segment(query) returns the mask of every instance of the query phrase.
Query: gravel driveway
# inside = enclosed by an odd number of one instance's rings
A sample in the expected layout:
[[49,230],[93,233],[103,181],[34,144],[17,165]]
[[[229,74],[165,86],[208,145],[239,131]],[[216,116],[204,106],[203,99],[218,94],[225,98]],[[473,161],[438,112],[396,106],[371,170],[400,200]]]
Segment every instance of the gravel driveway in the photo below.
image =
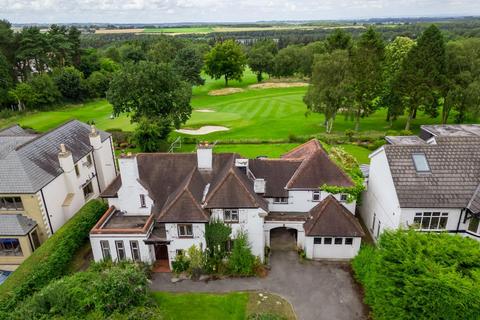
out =
[[267,278],[249,278],[229,279],[206,282],[183,281],[178,283],[171,283],[171,274],[160,273],[154,274],[151,289],[155,291],[184,292],[211,292],[216,293],[236,291],[263,290],[278,294],[291,302],[299,319],[304,320],[342,320],[367,319],[367,309],[362,303],[359,291],[350,273],[348,264],[308,261],[300,263],[295,251],[278,251],[272,251],[271,262],[272,268]]

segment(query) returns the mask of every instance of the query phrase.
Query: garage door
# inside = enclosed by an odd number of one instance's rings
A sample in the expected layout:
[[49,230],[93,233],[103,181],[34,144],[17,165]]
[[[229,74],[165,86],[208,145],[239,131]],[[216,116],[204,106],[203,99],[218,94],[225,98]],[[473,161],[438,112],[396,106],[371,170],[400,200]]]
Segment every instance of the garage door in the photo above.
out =
[[315,237],[313,243],[313,259],[350,259],[354,257],[356,253],[354,242],[354,238],[330,237]]

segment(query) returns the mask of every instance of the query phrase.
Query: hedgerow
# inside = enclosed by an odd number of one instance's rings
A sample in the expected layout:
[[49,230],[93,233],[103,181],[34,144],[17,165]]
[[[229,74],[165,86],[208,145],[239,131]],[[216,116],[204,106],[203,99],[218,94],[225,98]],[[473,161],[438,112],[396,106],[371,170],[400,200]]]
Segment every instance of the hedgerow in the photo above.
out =
[[477,241],[444,233],[437,234],[431,233],[421,233],[413,230],[405,231],[400,230],[394,232],[388,231],[382,234],[377,247],[364,246],[352,263],[356,277],[364,287],[365,293],[365,302],[371,307],[373,320],[393,319],[398,320],[409,319],[446,319],[453,320],[479,319],[480,309],[480,245]]
[[50,238],[46,241],[25,260],[17,269],[0,287],[0,311],[8,311],[13,309],[18,303],[39,290],[45,286],[50,282],[63,276],[68,272],[68,265],[74,256],[76,252],[89,238],[89,232],[107,208],[106,204],[98,200],[92,200],[83,206],[76,215],[75,215]]

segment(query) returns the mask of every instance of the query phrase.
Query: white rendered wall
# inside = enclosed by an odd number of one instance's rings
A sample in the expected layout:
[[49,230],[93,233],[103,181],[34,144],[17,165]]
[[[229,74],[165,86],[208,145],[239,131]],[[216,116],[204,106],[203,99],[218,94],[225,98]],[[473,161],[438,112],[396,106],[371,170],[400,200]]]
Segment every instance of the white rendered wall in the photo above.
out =
[[303,248],[305,244],[305,234],[303,226],[303,222],[293,221],[266,221],[263,227],[264,229],[264,233],[265,245],[271,247],[270,240],[270,233],[272,229],[285,227],[286,228],[293,229],[297,230],[297,247]]
[[[401,217],[400,226],[406,228],[414,224],[415,213],[431,212],[435,212],[448,213],[448,218],[446,227],[445,231],[456,231],[460,216],[461,209],[449,208],[401,208]],[[461,220],[459,230],[466,230],[468,226],[469,220],[465,225],[463,222],[464,214]]]
[[[321,200],[325,199],[330,193],[323,191],[320,192],[320,201],[313,201],[313,190],[289,190],[288,203],[273,203],[274,198],[266,198],[269,204],[269,210],[272,212],[297,212],[304,213],[309,211],[318,204]],[[349,202],[341,202],[351,213],[355,214],[356,201]],[[340,202],[340,194],[335,194],[334,197]]]
[[332,244],[328,245],[323,244],[323,237],[322,240],[322,244],[314,244],[314,237],[306,237],[305,246],[305,251],[307,258],[312,259],[326,259],[339,260],[350,259],[354,258],[357,254],[360,248],[361,242],[361,237],[354,237],[352,245],[344,245],[345,239],[344,237],[343,240],[342,245],[335,245],[332,237]]
[[169,223],[165,223],[166,234],[166,238],[172,242],[167,246],[170,266],[171,268],[171,263],[175,260],[176,254],[176,250],[182,250],[187,251],[193,244],[205,251],[206,246],[205,235],[205,223],[192,223],[193,237],[188,238],[180,237],[178,235],[178,231],[177,224]]
[[[118,198],[109,198],[108,201],[110,206],[114,206],[118,209],[126,212],[127,215],[150,215],[153,204],[152,199],[148,196],[148,192],[138,181],[139,176],[138,171],[137,162],[135,157],[131,157],[127,158],[119,158],[119,165],[122,181],[122,185],[118,192]],[[140,194],[144,194],[145,196],[146,207],[142,208],[140,200]]]
[[[264,250],[265,246],[264,237],[264,231],[263,227],[264,223],[264,218],[260,216],[266,213],[261,209],[257,208],[251,209],[245,209],[241,208],[239,211],[239,223],[227,223],[232,229],[232,238],[235,238],[236,234],[242,230],[246,232],[248,237],[252,252],[256,256],[258,256],[263,262],[264,256]],[[212,212],[211,219],[217,219],[221,221],[224,221],[223,209],[213,209]]]
[[[393,181],[385,152],[382,148],[371,156],[370,169],[368,184],[367,189],[362,195],[362,205],[360,209],[361,215],[366,226],[370,233],[375,237],[377,233],[378,225],[379,221],[381,221],[380,235],[386,229],[396,229],[400,226],[401,214],[401,210]],[[372,230],[374,213],[376,214],[375,225]]]
[[126,257],[129,260],[133,260],[131,250],[130,241],[138,241],[140,251],[141,261],[151,264],[155,261],[155,256],[153,248],[153,245],[149,245],[145,244],[144,240],[148,239],[146,235],[129,235],[125,234],[123,235],[90,235],[90,241],[94,258],[96,262],[103,260],[103,256],[101,248],[100,241],[104,240],[109,242],[111,256],[113,261],[118,260],[115,243],[116,240],[120,240],[124,242]]
[[93,151],[94,155],[93,159],[97,170],[100,187],[102,191],[115,179],[116,175],[115,163],[115,159],[113,154],[112,143],[112,138],[110,137],[101,143],[101,147]]
[[[45,202],[52,226],[54,232],[56,231],[75,214],[88,200],[96,198],[99,196],[97,177],[92,178],[95,174],[95,169],[93,164],[89,167],[83,165],[86,161],[87,155],[77,162],[78,168],[80,173],[78,177],[74,174],[70,175],[63,173],[56,178],[42,189],[45,200]],[[85,200],[82,187],[83,183],[91,179],[91,181],[94,193],[89,198]],[[62,206],[69,192],[74,194],[69,206]],[[67,179],[71,179],[70,183]]]

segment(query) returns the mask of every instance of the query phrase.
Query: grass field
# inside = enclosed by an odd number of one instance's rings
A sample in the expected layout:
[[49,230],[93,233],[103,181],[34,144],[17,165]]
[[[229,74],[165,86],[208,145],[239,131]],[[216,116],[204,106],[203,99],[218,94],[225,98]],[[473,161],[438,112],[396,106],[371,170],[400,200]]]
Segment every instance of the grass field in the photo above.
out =
[[[161,311],[162,319],[169,320],[179,320],[183,319],[194,320],[209,320],[213,319],[232,320],[242,320],[247,319],[249,315],[258,314],[275,314],[286,320],[292,320],[296,319],[295,315],[290,303],[284,299],[276,295],[268,293],[262,293],[261,297],[258,292],[234,292],[226,294],[190,293],[180,293],[152,292],[153,297],[158,304]],[[267,295],[268,299],[261,299]]]
[[[238,152],[246,156],[261,155],[276,156],[290,149],[289,141],[293,138],[307,139],[324,133],[324,116],[319,114],[310,114],[306,116],[307,109],[302,100],[306,91],[305,87],[254,89],[247,87],[256,82],[255,74],[247,70],[242,81],[231,81],[229,86],[243,88],[244,92],[223,96],[212,96],[208,94],[211,90],[224,88],[224,79],[213,80],[207,77],[205,85],[193,88],[192,106],[194,110],[190,119],[183,127],[193,129],[208,125],[226,126],[231,130],[193,137],[197,139],[222,142],[218,150]],[[49,130],[71,119],[76,119],[86,122],[94,122],[99,128],[104,130],[117,128],[128,131],[134,129],[127,114],[111,119],[112,108],[106,100],[98,100],[79,105],[67,106],[51,111],[35,112],[6,119],[0,119],[0,128],[16,123],[41,131]],[[400,131],[405,127],[406,116],[401,116],[390,129],[385,119],[386,111],[382,109],[370,116],[361,120],[360,129],[362,135],[381,135],[390,130]],[[342,136],[345,130],[354,128],[354,122],[340,114],[335,121],[333,132]],[[433,119],[419,113],[412,125],[412,131],[418,132],[420,124],[439,124],[439,119]],[[370,152],[362,147],[352,145],[344,147],[362,162],[367,161],[366,155]],[[271,143],[271,146],[257,145],[244,145],[247,143]],[[208,109],[214,112],[198,112],[203,109]],[[179,133],[172,133],[174,137]]]
[[208,27],[181,27],[175,28],[177,27],[167,28],[147,28],[143,29],[144,34],[145,33],[165,33],[172,34],[170,33],[179,34],[186,34],[205,33],[209,33],[214,31],[215,30],[211,27],[206,26]]

